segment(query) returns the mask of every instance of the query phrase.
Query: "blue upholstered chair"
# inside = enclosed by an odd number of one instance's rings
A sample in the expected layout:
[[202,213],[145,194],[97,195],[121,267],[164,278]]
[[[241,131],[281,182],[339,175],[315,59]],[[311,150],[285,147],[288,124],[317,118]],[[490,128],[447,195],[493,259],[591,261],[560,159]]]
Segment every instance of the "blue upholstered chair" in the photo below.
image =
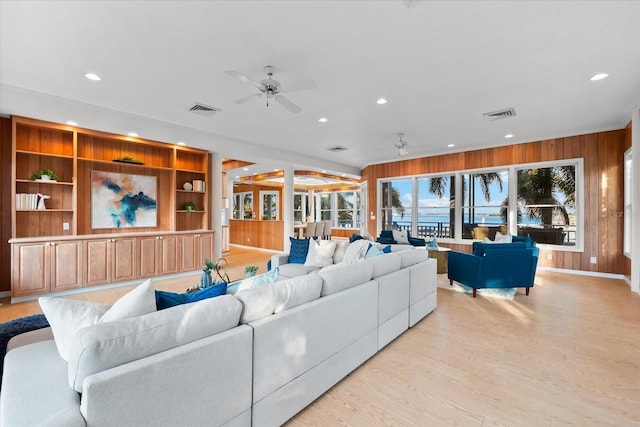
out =
[[[398,244],[398,242],[394,239],[392,230],[382,230],[379,237],[375,240],[379,243],[384,244]],[[417,237],[412,237],[407,229],[407,239],[411,245],[416,246],[425,246],[426,244],[425,239]]]
[[530,288],[534,286],[534,282],[539,252],[534,241],[529,238],[514,236],[513,243],[488,243],[474,242],[472,247],[473,253],[469,254],[455,251],[448,252],[448,276],[451,285],[455,281],[473,288],[473,294],[475,298],[477,289],[486,288],[504,288],[525,287],[528,296]]

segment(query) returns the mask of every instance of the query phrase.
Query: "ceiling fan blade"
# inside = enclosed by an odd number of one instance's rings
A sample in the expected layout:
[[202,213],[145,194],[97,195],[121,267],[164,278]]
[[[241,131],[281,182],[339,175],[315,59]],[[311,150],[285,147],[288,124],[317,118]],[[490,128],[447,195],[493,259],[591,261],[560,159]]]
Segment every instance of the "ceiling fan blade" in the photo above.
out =
[[275,100],[292,113],[296,114],[302,111],[303,110],[288,99],[282,95],[279,94],[275,96]]
[[305,80],[307,81],[302,81],[293,83],[291,84],[287,84],[285,87],[286,90],[282,91],[282,93],[289,93],[306,90],[316,89],[317,87],[316,83],[315,82],[310,80]]
[[226,73],[231,76],[238,79],[239,80],[246,84],[248,84],[261,89],[262,85],[260,83],[255,81],[243,74],[237,71],[233,70],[227,70]]
[[236,104],[242,104],[254,98],[261,97],[262,95],[262,93],[256,93],[252,94],[236,100],[233,102]]

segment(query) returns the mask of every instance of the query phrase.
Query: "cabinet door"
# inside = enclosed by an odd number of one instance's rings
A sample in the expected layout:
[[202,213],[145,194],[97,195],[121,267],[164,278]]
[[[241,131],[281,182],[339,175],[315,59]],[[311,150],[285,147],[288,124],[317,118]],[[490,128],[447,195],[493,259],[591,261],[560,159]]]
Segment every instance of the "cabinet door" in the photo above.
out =
[[189,234],[187,235],[180,235],[179,239],[180,239],[179,251],[180,257],[179,256],[180,264],[180,271],[192,271],[198,269],[201,263],[197,260],[198,254],[196,250],[196,242],[197,238],[195,234]]
[[81,287],[82,283],[82,247],[81,242],[75,241],[52,242],[49,247],[50,255],[50,273],[51,283],[50,287],[52,292],[56,291]]
[[85,247],[84,254],[84,282],[85,286],[91,286],[109,283],[111,279],[109,264],[109,254],[111,247],[111,239],[101,239],[97,240],[89,240],[84,243]]
[[13,251],[12,297],[35,294],[46,293],[50,291],[50,276],[48,272],[50,260],[49,257],[49,243],[34,243],[32,244],[13,244]]
[[201,263],[204,264],[205,259],[209,259],[215,262],[216,260],[212,259],[213,257],[213,233],[202,233],[198,235],[196,240],[199,257]]
[[138,238],[138,248],[140,271],[140,277],[152,277],[157,275],[160,270],[159,259],[161,255],[160,251],[161,247],[157,236],[153,236],[149,237],[142,237]]
[[160,236],[159,242],[161,249],[160,253],[161,257],[160,262],[160,274],[167,274],[176,273],[179,271],[178,252],[178,237],[173,235]]
[[135,243],[136,239],[132,237],[133,238],[119,238],[111,239],[112,251],[111,253],[112,257],[111,263],[113,268],[111,281],[115,282],[122,281],[133,280],[136,278],[135,263]]

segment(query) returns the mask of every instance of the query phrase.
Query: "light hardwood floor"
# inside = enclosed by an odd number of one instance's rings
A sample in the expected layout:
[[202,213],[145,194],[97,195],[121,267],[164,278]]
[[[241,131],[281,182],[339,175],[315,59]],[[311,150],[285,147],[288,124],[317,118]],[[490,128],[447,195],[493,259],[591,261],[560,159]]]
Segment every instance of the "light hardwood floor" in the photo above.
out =
[[[640,426],[640,296],[632,293],[623,281],[550,272],[538,272],[535,286],[528,297],[520,290],[513,301],[488,298],[438,289],[438,306],[436,310],[385,348],[291,420],[287,426],[566,426]],[[231,279],[242,277],[243,265],[256,264],[263,270],[270,253],[233,246],[229,258]],[[0,321],[40,312],[37,302],[0,306]],[[97,301],[112,302],[127,291],[127,287],[115,290],[86,293],[75,297]],[[181,292],[186,285],[183,279],[156,282],[156,288]]]

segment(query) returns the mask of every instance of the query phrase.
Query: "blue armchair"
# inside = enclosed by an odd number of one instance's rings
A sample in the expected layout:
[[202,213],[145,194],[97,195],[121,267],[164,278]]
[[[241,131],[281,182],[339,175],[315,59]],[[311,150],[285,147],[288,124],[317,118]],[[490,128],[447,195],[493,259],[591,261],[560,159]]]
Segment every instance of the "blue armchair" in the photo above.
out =
[[451,251],[448,256],[448,276],[451,285],[455,281],[473,288],[473,297],[476,297],[476,289],[487,288],[501,288],[524,287],[528,296],[530,288],[534,286],[534,282],[539,252],[534,241],[529,238],[518,238],[514,237],[513,243],[493,244],[474,242],[472,254]]
[[[398,242],[394,239],[392,230],[382,230],[379,237],[375,241],[382,244],[398,244]],[[412,237],[407,229],[407,239],[411,245],[416,246],[426,246],[425,239],[417,237]]]

